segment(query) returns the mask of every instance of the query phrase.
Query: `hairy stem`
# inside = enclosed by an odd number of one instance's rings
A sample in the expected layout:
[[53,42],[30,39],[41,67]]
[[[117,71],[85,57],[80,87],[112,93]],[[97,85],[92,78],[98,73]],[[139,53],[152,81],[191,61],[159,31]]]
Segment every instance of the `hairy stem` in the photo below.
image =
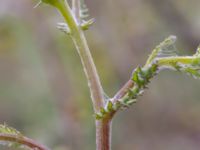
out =
[[[97,71],[92,58],[86,39],[83,32],[80,27],[68,4],[64,1],[60,2],[62,3],[58,3],[56,7],[57,7],[63,16],[70,29],[70,34],[78,52],[82,62],[85,73],[87,77],[89,87],[93,103],[94,110],[95,112],[99,112],[102,107],[104,107],[104,100],[102,88]],[[110,119],[105,119],[107,120],[96,121],[96,150],[110,150],[111,136],[111,129],[110,131],[111,126]]]
[[199,57],[187,56],[178,56],[174,57],[170,57],[162,58],[157,58],[156,60],[158,64],[160,67],[165,66],[170,66],[176,63],[181,63],[179,64],[187,65],[191,64],[191,65],[195,63],[199,63],[200,62]]
[[31,139],[30,139],[26,137],[20,137],[19,135],[15,135],[7,134],[0,133],[0,141],[11,142],[18,143],[26,146],[33,149],[42,150],[49,150],[48,148],[38,143],[37,143]]
[[72,0],[72,9],[74,16],[74,17],[76,20],[78,24],[80,21],[80,11],[79,13],[80,7],[80,0]]
[[111,128],[112,124],[111,119],[104,119],[100,120],[97,120],[96,123],[96,150],[111,150],[111,142],[112,126]]
[[130,79],[131,80],[128,80],[125,84],[115,95],[112,100],[113,104],[114,103],[118,100],[125,96],[127,94],[128,90],[132,88],[134,86],[134,82]]
[[84,69],[85,73],[87,77],[88,83],[90,90],[94,108],[95,112],[98,112],[103,105],[104,105],[104,101],[102,88],[97,71],[92,58],[86,39],[83,32],[80,27],[77,23],[68,4],[64,1],[62,2],[57,4],[57,7],[63,16],[70,29],[72,39],[75,45],[81,59]]

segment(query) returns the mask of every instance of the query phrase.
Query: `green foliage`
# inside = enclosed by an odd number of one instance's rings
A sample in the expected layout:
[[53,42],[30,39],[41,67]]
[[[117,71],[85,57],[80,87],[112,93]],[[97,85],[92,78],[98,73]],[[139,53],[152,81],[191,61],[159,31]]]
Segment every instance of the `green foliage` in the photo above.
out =
[[70,29],[66,23],[57,23],[57,28],[63,32],[69,35],[71,34],[71,33]]
[[80,7],[79,14],[82,21],[83,21],[89,17],[89,9],[88,9],[86,4],[85,1],[86,0],[80,0]]
[[80,0],[79,14],[80,16],[80,25],[78,26],[80,26],[82,30],[88,30],[90,26],[94,23],[95,19],[93,18],[92,18],[88,20],[89,15],[89,11],[86,4],[84,0]]
[[194,56],[199,56],[200,54],[200,45],[197,49],[196,54],[195,52]]
[[[137,100],[138,96],[142,95],[143,92],[146,87],[147,89],[147,86],[150,81],[150,79],[154,77],[157,73],[158,69],[158,65],[154,63],[146,67],[137,67],[133,72],[131,79],[132,80],[134,84],[133,88],[128,89],[127,94],[122,98],[113,103],[112,101],[108,101],[106,107],[101,109],[100,113],[97,113],[96,115],[96,119],[102,119],[108,116],[108,114],[112,114],[116,112],[118,109],[123,108],[127,108],[131,105],[137,102]],[[103,110],[105,111],[102,111]]]
[[170,69],[182,72],[182,73],[186,73],[194,77],[195,78],[199,78],[200,76],[200,61],[199,48],[198,48],[196,53],[192,56],[178,56],[166,57],[155,59],[155,62],[159,65],[159,69]]
[[[0,134],[5,134],[9,135],[16,136],[19,138],[23,138],[23,136],[20,132],[13,128],[8,126],[5,124],[4,125],[0,125]],[[16,142],[18,141],[14,142],[16,141],[8,141],[0,140],[1,141],[0,144],[6,146],[16,148],[23,147],[25,146]]]
[[108,101],[105,108],[102,107],[100,110],[100,112],[95,114],[96,121],[97,120],[101,120],[99,119],[107,118],[111,117],[111,114],[115,112],[115,109],[113,104],[109,99]]
[[146,87],[147,89],[147,86],[150,81],[157,73],[158,69],[158,65],[154,63],[146,67],[138,67],[133,71],[132,78],[131,78],[134,83],[134,84],[133,88],[130,88],[125,96],[120,100],[119,101],[121,102],[121,106],[129,107],[131,105],[137,101],[138,96],[142,95],[143,92]]
[[131,78],[132,81],[134,86],[128,89],[126,94],[120,99],[118,99],[114,104],[110,101],[108,102],[110,106],[109,109],[105,107],[106,108],[102,108],[100,113],[95,117],[98,119],[102,119],[109,115],[108,114],[108,113],[112,113],[117,111],[118,109],[122,108],[126,108],[138,101],[137,100],[138,96],[142,95],[142,94],[147,87],[148,84],[153,77],[160,71],[164,69],[168,69],[178,71],[183,73],[187,73],[195,78],[200,78],[200,48],[198,48],[196,53],[192,56],[178,56],[176,51],[175,51],[173,47],[172,47],[176,39],[176,37],[174,36],[170,36],[162,42],[155,48],[144,66],[145,67],[137,67],[133,72]]
[[110,112],[114,110],[113,105],[114,104],[110,101],[108,101],[107,108],[108,111]]
[[[126,108],[135,103],[140,95],[144,92],[151,80],[157,73],[163,69],[170,69],[181,72],[186,73],[196,78],[200,78],[200,48],[198,48],[196,53],[192,56],[178,56],[176,52],[171,46],[173,46],[176,40],[176,36],[170,36],[158,45],[153,51],[146,63],[143,67],[138,67],[133,71],[130,82],[134,84],[128,88],[124,96],[114,101],[112,99],[108,99],[106,103],[103,107],[98,106],[103,99],[100,94],[96,96],[98,98],[94,99],[95,103],[97,100],[96,106],[93,107],[100,112],[95,113],[95,117],[97,120],[104,119],[112,119],[113,115],[121,108]],[[81,30],[87,30],[94,23],[94,19],[85,20],[88,18],[88,10],[85,4],[84,0],[80,0],[80,6],[78,9],[79,16],[76,19],[76,15],[70,13],[76,13],[71,11],[71,9],[68,5],[67,1],[63,0],[41,0],[41,2],[51,5],[57,8],[61,13],[65,19],[66,23],[62,23],[58,24],[58,28],[68,34],[71,34],[71,36],[75,42],[77,48],[82,59],[83,65],[85,61],[86,66],[94,60],[88,56],[90,56],[89,50],[87,46],[87,43]],[[6,134],[15,136],[21,138],[23,138],[22,134],[18,131],[13,128],[9,127],[5,125],[0,125],[0,134]],[[98,78],[95,79],[89,79],[96,76],[97,74],[94,66],[94,71],[86,71],[92,69],[93,69],[93,65],[84,68],[88,77],[88,82],[96,85],[91,87],[101,87],[100,83],[97,82],[93,83],[92,80],[98,80]],[[91,88],[91,93],[101,93],[101,88],[97,88],[96,90]],[[88,76],[92,73],[95,73],[90,76]],[[16,143],[11,141],[10,143]],[[70,33],[73,32],[73,34]]]
[[91,19],[90,19],[86,21],[83,20],[82,24],[81,22],[81,29],[84,30],[88,30],[90,26],[94,23],[95,19],[93,18]]
[[20,132],[13,128],[8,126],[5,124],[4,125],[0,125],[0,133],[7,134],[16,135],[20,135],[21,137],[22,134]]
[[154,75],[156,75],[158,69],[158,65],[156,64],[152,64],[147,67],[142,67],[144,68],[138,67],[133,71],[132,78],[131,78],[134,83],[134,87],[129,89],[127,93],[124,97],[113,104],[112,101],[109,100],[105,108],[101,108],[100,112],[95,114],[96,119],[98,120],[103,119],[108,117],[112,114],[116,112],[118,109],[122,108],[126,108],[133,104],[137,102],[137,100],[138,96],[142,95],[142,94],[144,90],[147,86],[150,81],[150,79],[154,77]]
[[147,61],[145,66],[152,63],[152,60],[153,62],[155,58],[160,56],[161,55],[166,53],[166,51],[168,51],[170,55],[171,53],[172,55],[173,50],[168,48],[170,47],[170,46],[174,44],[176,40],[176,36],[172,35],[171,35],[158,45],[156,47],[152,52]]
[[196,53],[192,56],[177,56],[177,52],[172,48],[170,48],[174,43],[176,39],[176,37],[174,36],[170,36],[162,42],[154,49],[152,53],[149,57],[145,66],[141,68],[141,67],[136,68],[134,72],[133,71],[132,80],[133,80],[135,84],[133,88],[129,90],[128,94],[120,101],[125,102],[126,102],[126,104],[133,99],[137,99],[138,96],[142,94],[147,85],[150,81],[150,79],[160,71],[164,69],[169,69],[186,73],[196,78],[200,78],[200,48],[198,48]]
[[[57,26],[58,29],[65,33],[69,35],[71,34],[71,31],[69,27],[66,23],[58,23]],[[86,21],[84,21],[80,24],[80,28],[83,30],[88,30],[90,26],[94,23],[94,18],[90,19]]]

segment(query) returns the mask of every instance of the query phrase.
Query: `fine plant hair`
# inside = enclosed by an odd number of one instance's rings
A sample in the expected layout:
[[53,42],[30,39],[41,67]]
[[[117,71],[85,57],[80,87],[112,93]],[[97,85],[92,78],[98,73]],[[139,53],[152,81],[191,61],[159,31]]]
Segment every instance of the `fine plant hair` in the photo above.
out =
[[[84,31],[89,29],[92,24],[94,23],[94,19],[86,19],[89,17],[88,12],[86,5],[83,0],[70,0],[71,7],[67,0],[41,0],[38,4],[46,3],[52,6],[59,11],[59,13],[63,16],[64,22],[58,24],[57,28],[66,33],[66,36],[70,36],[73,42],[80,57],[82,64],[87,80],[91,96],[91,100],[93,105],[94,114],[94,118],[96,126],[96,150],[111,150],[112,120],[119,110],[123,110],[127,108],[136,103],[139,96],[141,96],[144,91],[147,87],[152,78],[156,76],[160,71],[168,69],[168,70],[177,71],[181,73],[185,73],[192,76],[197,79],[200,78],[200,47],[198,47],[195,54],[191,56],[179,56],[173,47],[176,40],[176,36],[171,35],[158,45],[155,48],[149,56],[145,64],[140,66],[133,70],[129,80],[125,84],[112,98],[105,98],[103,88],[102,88],[98,73],[92,58],[88,44],[85,36]],[[44,150],[48,150],[50,149],[26,137],[21,133],[15,129],[4,124],[0,126],[0,143],[9,146],[22,146],[28,147],[32,149]]]

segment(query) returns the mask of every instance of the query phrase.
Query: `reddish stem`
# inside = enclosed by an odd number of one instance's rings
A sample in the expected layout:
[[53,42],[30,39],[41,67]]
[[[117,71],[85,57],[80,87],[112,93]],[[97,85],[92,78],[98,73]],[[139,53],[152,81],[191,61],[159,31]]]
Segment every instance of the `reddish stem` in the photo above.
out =
[[114,103],[118,100],[125,96],[127,94],[128,90],[134,86],[134,82],[130,79],[131,80],[128,80],[122,88],[117,92],[113,98],[112,102],[113,100],[113,104]]
[[105,119],[101,120],[97,120],[96,123],[96,150],[111,150],[111,124],[112,124],[111,119]]
[[26,146],[33,149],[44,150],[51,150],[46,147],[38,143],[33,140],[23,136],[17,135],[6,134],[0,133],[0,141],[15,142]]

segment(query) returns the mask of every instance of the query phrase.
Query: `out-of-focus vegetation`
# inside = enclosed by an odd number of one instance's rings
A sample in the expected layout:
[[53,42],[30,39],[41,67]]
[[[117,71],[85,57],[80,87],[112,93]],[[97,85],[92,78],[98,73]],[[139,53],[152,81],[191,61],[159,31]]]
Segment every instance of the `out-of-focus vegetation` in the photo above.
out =
[[[49,146],[56,150],[77,150],[82,149],[87,150],[91,150],[95,149],[94,130],[94,125],[92,113],[92,109],[86,81],[78,56],[70,38],[67,37],[56,29],[56,22],[63,20],[53,9],[42,5],[34,10],[33,7],[37,2],[32,0],[2,0],[0,7],[0,123],[5,122],[10,125],[21,131],[26,135]],[[90,30],[86,32],[91,50],[102,81],[108,95],[112,96],[127,80],[135,67],[144,63],[148,55],[151,51],[162,39],[170,34],[174,34],[178,36],[178,48],[181,54],[191,54],[198,45],[200,40],[200,1],[196,0],[168,0],[164,1],[156,0],[118,0],[100,1],[96,0],[92,1],[86,0],[92,17],[96,18],[96,22]],[[113,134],[113,149],[118,150],[128,149],[151,150],[198,150],[200,146],[199,142],[200,138],[200,95],[199,91],[200,87],[200,82],[189,77],[178,73],[170,72],[165,71],[155,78],[150,85],[148,90],[136,105],[127,110],[117,115],[114,121]]]

